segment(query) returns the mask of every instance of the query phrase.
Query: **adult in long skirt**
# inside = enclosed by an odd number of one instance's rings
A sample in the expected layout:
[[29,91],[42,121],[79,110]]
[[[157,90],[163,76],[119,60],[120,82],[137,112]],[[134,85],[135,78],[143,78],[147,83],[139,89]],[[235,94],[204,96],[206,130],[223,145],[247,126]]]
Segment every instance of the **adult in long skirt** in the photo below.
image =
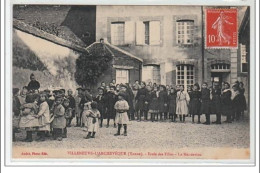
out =
[[177,92],[176,105],[176,114],[179,115],[180,121],[184,123],[185,121],[185,115],[187,115],[189,113],[188,106],[190,99],[190,98],[188,93],[184,91],[184,86],[182,85],[179,86],[179,91]]
[[78,93],[75,97],[75,109],[76,123],[76,127],[79,127],[81,123],[82,110],[80,106],[80,104],[82,96],[82,88],[77,88]]
[[239,121],[241,117],[241,113],[243,109],[244,109],[242,105],[241,105],[243,97],[241,93],[239,91],[239,86],[240,85],[236,84],[232,86],[233,91],[232,106],[232,121],[236,120]]
[[141,121],[141,117],[144,116],[145,112],[145,99],[147,95],[147,91],[145,82],[141,82],[141,87],[138,91],[135,99],[137,103],[136,105],[138,108],[136,109],[140,110],[140,113],[138,115],[138,121]]
[[221,100],[222,114],[226,116],[227,116],[227,118],[225,122],[230,123],[232,123],[231,118],[231,112],[232,114],[231,110],[232,106],[231,103],[232,105],[231,97],[232,93],[230,89],[230,84],[227,82],[225,82],[224,85],[224,90],[222,91]]
[[175,88],[171,87],[173,88],[170,88],[170,92],[168,96],[168,107],[169,117],[173,118],[172,119],[172,122],[175,122],[176,120],[176,115],[177,117],[176,112],[176,104],[177,90],[176,92]]
[[104,89],[101,87],[99,87],[98,90],[98,95],[93,99],[97,104],[97,108],[100,114],[100,126],[102,129],[103,123],[103,119],[106,117],[104,117],[106,110],[105,102]]
[[244,118],[244,112],[247,108],[246,99],[244,94],[245,92],[244,84],[245,83],[241,82],[239,84],[239,91],[241,95],[241,109],[242,107],[241,112],[241,116],[243,120]]
[[194,123],[194,119],[195,115],[198,115],[198,122],[197,122],[198,124],[201,123],[200,120],[201,110],[200,112],[201,102],[201,94],[200,87],[198,83],[195,83],[193,87],[193,91],[189,94],[190,98],[189,109],[189,113],[191,114],[192,118],[192,123]]
[[149,106],[149,112],[151,115],[151,120],[152,122],[155,121],[155,115],[157,118],[157,122],[158,120],[158,116],[159,108],[158,103],[159,91],[158,91],[159,89],[156,85],[155,87],[154,85],[153,90],[151,93],[151,100]]
[[201,96],[201,114],[205,114],[206,118],[206,122],[205,122],[202,124],[209,125],[210,123],[210,102],[211,104],[210,95],[210,90],[207,88],[208,86],[206,82],[205,81],[202,85]]
[[158,100],[159,108],[160,120],[162,120],[163,115],[165,120],[166,119],[167,119],[168,106],[167,102],[168,104],[168,97],[167,93],[166,88],[164,85],[160,85],[160,90]]
[[115,119],[116,113],[116,109],[115,111],[114,106],[117,100],[118,100],[118,96],[115,94],[116,90],[116,87],[114,86],[110,86],[110,90],[105,94],[105,102],[106,112],[104,116],[107,120],[107,127],[106,125],[107,129],[109,127],[109,123],[112,118],[114,121],[114,127],[116,127]]
[[131,120],[135,120],[134,113],[135,113],[134,108],[134,104],[133,102],[135,97],[132,89],[129,83],[126,83],[127,89],[126,93],[127,92],[129,96],[129,110],[128,112],[130,121]]
[[221,102],[221,89],[218,83],[215,83],[214,82],[212,91],[211,95],[212,93],[212,98],[210,111],[212,114],[216,114],[216,121],[211,123],[216,124],[221,124],[221,105],[222,107]]
[[147,120],[148,116],[148,113],[151,101],[152,101],[152,89],[151,85],[148,85],[146,86],[147,92],[145,99],[144,112],[144,120]]

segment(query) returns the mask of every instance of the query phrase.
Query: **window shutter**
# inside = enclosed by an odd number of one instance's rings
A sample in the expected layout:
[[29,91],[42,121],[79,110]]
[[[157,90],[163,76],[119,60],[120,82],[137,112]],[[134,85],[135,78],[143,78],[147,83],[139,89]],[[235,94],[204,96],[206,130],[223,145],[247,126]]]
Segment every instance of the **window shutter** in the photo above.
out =
[[117,29],[115,24],[112,24],[111,22],[111,44],[115,44],[114,37],[115,39],[115,34],[117,30],[115,29]]
[[145,30],[144,23],[142,22],[137,22],[136,25],[136,45],[144,45],[145,41]]
[[149,35],[150,39],[150,45],[160,45],[160,21],[152,21],[148,24],[150,24],[149,27],[150,31]]
[[125,31],[124,36],[125,40],[125,44],[133,44],[134,40],[135,33],[134,22],[132,21],[128,21],[126,22],[125,23]]

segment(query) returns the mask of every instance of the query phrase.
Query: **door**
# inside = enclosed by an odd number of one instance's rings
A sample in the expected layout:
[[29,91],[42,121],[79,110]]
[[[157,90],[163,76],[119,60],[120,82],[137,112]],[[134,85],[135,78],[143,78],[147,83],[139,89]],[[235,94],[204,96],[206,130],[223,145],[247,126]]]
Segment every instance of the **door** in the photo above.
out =
[[220,85],[221,85],[223,80],[222,73],[214,72],[211,73],[211,77],[212,87],[214,82],[216,83],[216,82]]

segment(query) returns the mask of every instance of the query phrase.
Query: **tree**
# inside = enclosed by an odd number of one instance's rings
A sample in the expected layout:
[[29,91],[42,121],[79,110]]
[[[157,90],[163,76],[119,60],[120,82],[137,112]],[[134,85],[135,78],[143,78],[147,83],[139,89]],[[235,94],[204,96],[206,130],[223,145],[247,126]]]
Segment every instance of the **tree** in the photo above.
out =
[[85,54],[81,54],[77,60],[76,61],[76,66],[75,79],[78,84],[84,87],[89,86],[91,86],[97,83],[98,78],[109,68],[110,63],[108,63],[112,60],[112,56],[110,54],[106,53],[103,52],[105,51],[94,51],[93,54],[88,54],[90,55]]

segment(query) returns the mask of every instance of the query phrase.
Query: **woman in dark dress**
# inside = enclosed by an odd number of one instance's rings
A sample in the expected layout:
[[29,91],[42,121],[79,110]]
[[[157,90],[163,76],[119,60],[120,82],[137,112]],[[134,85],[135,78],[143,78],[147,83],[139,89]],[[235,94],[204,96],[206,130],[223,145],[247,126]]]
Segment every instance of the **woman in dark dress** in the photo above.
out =
[[97,108],[100,113],[100,125],[101,129],[103,125],[103,120],[105,117],[104,118],[106,110],[105,103],[104,89],[100,87],[98,89],[98,94],[93,100],[97,102]]
[[146,85],[145,82],[141,82],[141,87],[137,92],[136,98],[135,99],[137,103],[137,107],[139,107],[136,109],[140,110],[140,113],[138,115],[138,121],[141,121],[141,117],[144,116],[145,112],[145,100],[147,93]]
[[211,95],[212,93],[211,109],[211,114],[216,114],[216,121],[211,123],[216,124],[221,124],[221,90],[218,83],[214,83],[212,91]]
[[107,118],[107,126],[106,126],[108,129],[109,125],[110,119],[113,119],[114,121],[114,127],[116,127],[115,119],[116,113],[116,109],[115,111],[114,106],[116,102],[118,99],[117,100],[117,95],[115,94],[116,90],[116,87],[114,86],[110,86],[110,90],[106,93],[105,98],[105,102],[106,112],[104,118]]
[[206,87],[208,86],[207,83],[203,83],[201,93],[201,114],[205,114],[206,118],[206,122],[202,124],[209,125],[210,123],[210,90]]
[[159,93],[158,88],[159,87],[155,86],[154,85],[153,90],[151,93],[151,100],[149,106],[149,112],[151,115],[151,120],[152,122],[155,121],[155,115],[157,118],[157,122],[158,120],[158,111],[159,113],[158,101]]
[[198,83],[197,83],[195,84],[194,85],[193,90],[189,95],[190,97],[189,112],[191,114],[192,118],[192,123],[194,123],[194,119],[195,115],[198,115],[198,124],[202,122],[200,122],[200,117],[201,111],[200,113],[201,101],[201,96],[200,87]]
[[239,92],[239,86],[240,85],[236,84],[232,86],[233,92],[232,107],[232,121],[236,120],[239,121],[241,117],[241,113],[244,108],[243,107],[241,104],[243,99],[243,95]]
[[245,92],[244,84],[245,83],[241,82],[239,84],[239,91],[241,95],[241,108],[242,106],[241,113],[241,118],[244,119],[244,112],[247,108],[246,99],[244,94]]
[[176,102],[177,92],[174,88],[170,88],[170,92],[168,96],[168,106],[169,118],[173,119],[172,120],[172,122],[176,122],[176,116],[177,118],[176,111]]
[[232,93],[230,89],[230,84],[227,82],[225,82],[224,85],[224,89],[221,96],[221,100],[222,114],[226,116],[227,116],[227,118],[225,122],[229,123],[233,122],[231,120],[231,97]]
[[166,88],[163,84],[162,86],[161,84],[160,89],[158,100],[159,108],[160,120],[162,120],[163,115],[165,120],[166,118],[167,120],[167,116],[168,106],[167,108],[168,97],[167,93]]

